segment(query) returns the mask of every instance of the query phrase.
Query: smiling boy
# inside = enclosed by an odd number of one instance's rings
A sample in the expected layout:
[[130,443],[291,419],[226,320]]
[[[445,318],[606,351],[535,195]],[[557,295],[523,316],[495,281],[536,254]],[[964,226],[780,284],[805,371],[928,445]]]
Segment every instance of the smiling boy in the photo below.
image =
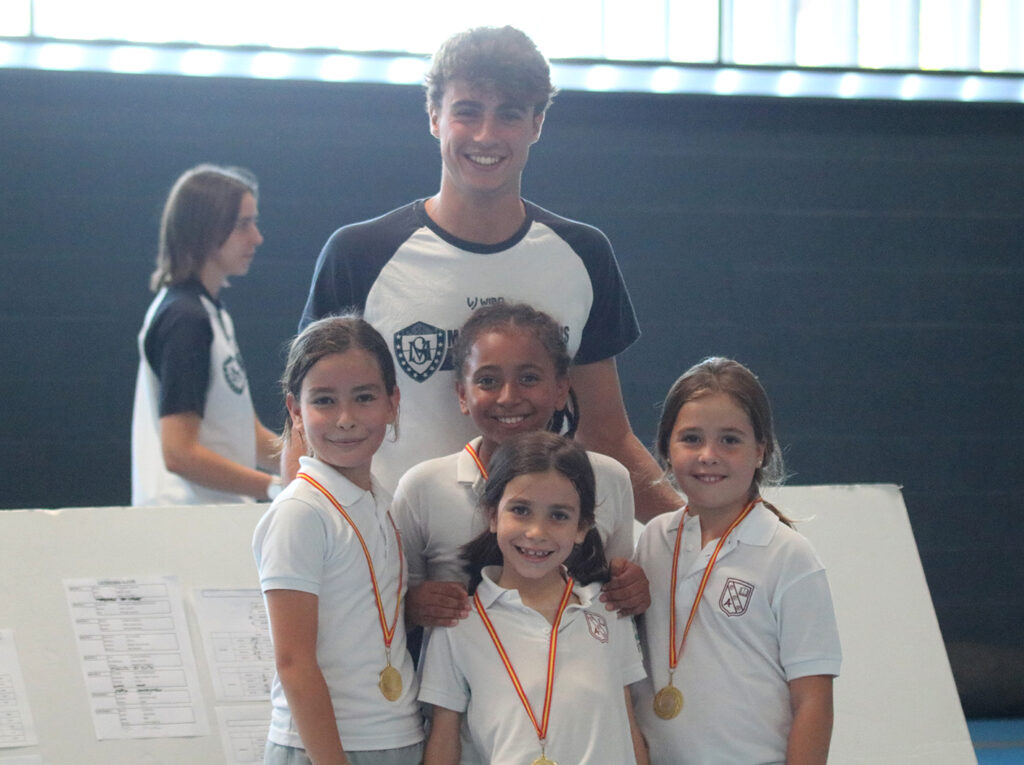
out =
[[477,306],[500,301],[523,301],[552,315],[563,326],[574,362],[570,376],[581,414],[577,437],[587,448],[615,457],[630,470],[641,521],[679,505],[679,498],[660,480],[662,472],[629,427],[614,358],[640,336],[634,312],[608,239],[597,229],[551,213],[521,198],[521,182],[531,146],[538,140],[554,91],[547,62],[528,36],[513,27],[479,28],[453,35],[436,53],[425,82],[430,131],[439,141],[442,164],[440,189],[433,197],[408,204],[381,217],[341,228],[331,236],[319,256],[301,325],[352,305],[389,340],[397,363],[403,399],[400,440],[385,443],[373,465],[383,485],[393,488],[405,470],[423,460],[457,451],[475,435],[472,422],[459,413],[449,349],[459,328]]

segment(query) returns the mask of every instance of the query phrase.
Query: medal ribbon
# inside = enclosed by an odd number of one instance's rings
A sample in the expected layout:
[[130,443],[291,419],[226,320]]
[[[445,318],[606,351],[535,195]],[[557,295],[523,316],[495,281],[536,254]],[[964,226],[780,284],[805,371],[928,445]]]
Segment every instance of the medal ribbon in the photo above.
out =
[[488,479],[488,472],[480,459],[478,454],[471,443],[467,443],[464,447],[476,464],[483,478],[486,480]]
[[688,508],[685,508],[678,528],[672,561],[672,570],[670,592],[670,642],[669,661],[670,683],[688,633],[695,617],[706,586],[723,545],[730,534],[762,499],[758,496],[753,499],[730,525],[719,540],[706,566],[677,650],[676,645],[676,620],[675,595],[677,583],[678,563],[685,516]]
[[328,489],[310,475],[300,472],[296,477],[306,481],[316,488],[327,498],[346,520],[353,530],[361,545],[366,559],[376,601],[380,623],[388,656],[388,662],[390,666],[390,648],[398,622],[404,571],[404,561],[400,533],[389,512],[387,512],[387,517],[395,533],[400,564],[397,596],[394,616],[390,628],[387,624],[382,600],[369,550],[362,535],[357,526],[345,510]]
[[548,727],[553,690],[556,649],[560,622],[571,595],[574,582],[573,578],[569,577],[551,629],[544,702],[541,723],[539,724],[524,690],[499,637],[484,608],[477,592],[474,593],[474,605],[501,658],[509,676],[530,719],[536,730],[543,747]]

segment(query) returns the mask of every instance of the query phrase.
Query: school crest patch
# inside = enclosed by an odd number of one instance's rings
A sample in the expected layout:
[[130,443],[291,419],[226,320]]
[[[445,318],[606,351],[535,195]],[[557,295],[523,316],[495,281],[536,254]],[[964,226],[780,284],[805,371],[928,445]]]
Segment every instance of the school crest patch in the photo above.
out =
[[246,379],[244,367],[240,355],[236,355],[230,356],[223,362],[222,369],[226,383],[233,392],[240,395],[245,391],[246,383]]
[[409,377],[418,382],[422,382],[429,378],[441,365],[447,351],[444,331],[424,322],[417,322],[394,333],[393,344],[399,366]]
[[728,616],[740,616],[746,613],[754,589],[754,585],[735,578],[729,577],[725,583],[719,601],[719,608]]
[[584,611],[584,613],[591,635],[601,643],[607,643],[609,639],[608,625],[604,617],[598,614],[595,614],[589,611]]

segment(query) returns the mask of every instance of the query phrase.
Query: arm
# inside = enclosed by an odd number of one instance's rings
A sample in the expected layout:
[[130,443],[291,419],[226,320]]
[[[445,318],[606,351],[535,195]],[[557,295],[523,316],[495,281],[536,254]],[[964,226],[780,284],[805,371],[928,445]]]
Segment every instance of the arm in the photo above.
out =
[[793,720],[788,740],[786,765],[826,765],[833,723],[833,677],[828,675],[813,675],[794,679],[789,682],[790,698]]
[[316,648],[318,621],[318,598],[314,594],[290,590],[268,590],[266,596],[273,641],[276,666],[289,707],[307,754],[315,765],[337,765],[348,762],[340,737],[329,692],[316,658]]
[[161,439],[163,458],[167,469],[195,483],[214,489],[242,494],[262,499],[266,498],[271,479],[269,474],[239,464],[213,451],[199,443],[200,417],[195,411],[162,416],[160,422]]
[[425,748],[423,765],[458,765],[461,755],[460,724],[462,714],[442,707],[434,706],[430,732]]
[[580,421],[576,437],[586,448],[615,458],[629,470],[633,487],[636,517],[644,523],[662,513],[676,509],[684,504],[679,496],[663,478],[663,472],[649,452],[632,432],[624,406],[615,359],[611,358],[602,361],[571,367],[570,374],[573,388],[578,398],[580,411]]
[[606,609],[618,611],[620,616],[630,616],[642,614],[651,604],[649,583],[644,571],[639,565],[623,558],[613,558],[609,564],[612,579],[603,586],[600,600],[606,603]]
[[632,741],[637,765],[650,765],[649,756],[647,745],[636,721],[632,698],[628,687],[624,689],[626,707]]
[[281,446],[279,437],[266,427],[254,416],[257,452],[257,464],[262,468],[271,472],[276,472],[278,468],[277,462]]
[[458,621],[467,617],[470,612],[468,595],[465,587],[461,582],[447,581],[431,581],[427,580],[418,585],[409,587],[406,597],[405,615],[407,624],[432,627],[439,626],[454,626]]

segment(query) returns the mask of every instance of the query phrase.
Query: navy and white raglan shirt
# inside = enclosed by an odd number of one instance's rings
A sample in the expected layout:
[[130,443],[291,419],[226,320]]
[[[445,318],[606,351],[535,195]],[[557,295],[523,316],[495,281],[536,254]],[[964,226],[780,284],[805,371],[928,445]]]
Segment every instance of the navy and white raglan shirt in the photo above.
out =
[[372,220],[343,227],[330,237],[319,256],[300,328],[319,318],[356,308],[386,338],[395,360],[401,394],[399,439],[386,439],[374,460],[373,473],[392,492],[404,471],[421,461],[455,452],[477,434],[470,418],[459,413],[450,350],[460,327],[477,307],[500,301],[524,302],[551,315],[562,326],[568,348],[576,364],[589,364],[616,356],[640,336],[637,321],[609,241],[599,229],[555,215],[527,201],[525,224],[507,241],[487,246],[458,239],[434,224],[419,200]]
[[136,386],[132,426],[132,505],[224,504],[254,501],[252,497],[206,488],[167,470],[163,459],[159,420],[162,416],[196,412],[201,418],[199,443],[239,464],[256,468],[255,414],[242,358],[235,337],[232,320],[224,307],[196,279],[161,289],[149,307],[138,337],[140,362]]

